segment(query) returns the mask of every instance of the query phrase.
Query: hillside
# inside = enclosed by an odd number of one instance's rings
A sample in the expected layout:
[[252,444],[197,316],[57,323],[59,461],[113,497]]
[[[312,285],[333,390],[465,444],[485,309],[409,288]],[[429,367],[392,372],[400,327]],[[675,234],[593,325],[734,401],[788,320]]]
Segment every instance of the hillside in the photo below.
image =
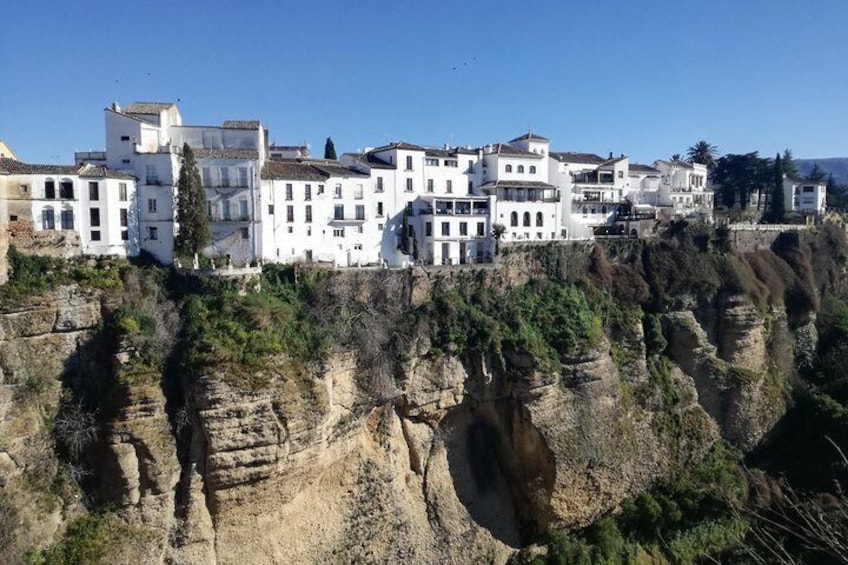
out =
[[812,170],[815,163],[826,173],[824,174],[833,173],[835,182],[840,185],[848,185],[848,158],[842,157],[836,158],[806,159],[796,159],[794,160],[798,169],[803,175],[808,175]]

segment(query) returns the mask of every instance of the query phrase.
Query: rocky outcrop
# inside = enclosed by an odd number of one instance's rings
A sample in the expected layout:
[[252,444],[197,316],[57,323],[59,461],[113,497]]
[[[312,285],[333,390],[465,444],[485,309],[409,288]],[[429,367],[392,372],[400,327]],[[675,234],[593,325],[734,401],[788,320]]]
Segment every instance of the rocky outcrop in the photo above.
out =
[[[221,368],[183,382],[185,402],[178,411],[163,391],[161,374],[134,370],[132,353],[125,351],[103,358],[94,353],[104,298],[64,288],[50,297],[0,316],[0,490],[19,504],[32,493],[22,487],[45,454],[34,446],[53,448],[42,422],[57,412],[61,377],[79,379],[99,372],[103,427],[97,445],[87,452],[96,483],[91,491],[129,525],[145,532],[147,562],[218,563],[361,562],[454,563],[503,562],[547,528],[577,528],[616,508],[625,497],[652,485],[678,466],[699,457],[720,436],[748,449],[760,441],[783,411],[779,368],[774,364],[774,335],[790,329],[778,314],[767,317],[742,296],[723,296],[706,305],[684,300],[661,317],[670,362],[664,365],[646,352],[642,328],[637,324],[613,343],[607,337],[579,356],[564,358],[558,371],[544,371],[527,352],[511,350],[432,355],[425,335],[415,336],[392,390],[377,398],[354,352],[337,350],[319,367],[303,367],[284,357],[269,359],[262,370],[248,376]],[[18,537],[19,548],[37,546],[55,538],[69,517],[84,511],[79,504],[57,503],[28,516],[28,529]],[[37,402],[19,402],[21,393],[36,389]],[[807,327],[796,339],[809,341],[814,331]],[[55,477],[60,463],[51,450],[52,473]]]

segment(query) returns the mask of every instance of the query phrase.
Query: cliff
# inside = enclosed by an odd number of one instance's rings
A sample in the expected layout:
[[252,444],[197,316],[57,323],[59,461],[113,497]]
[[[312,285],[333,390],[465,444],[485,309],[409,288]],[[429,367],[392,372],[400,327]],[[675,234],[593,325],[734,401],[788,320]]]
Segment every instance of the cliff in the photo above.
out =
[[[0,504],[19,524],[2,548],[12,563],[27,548],[43,547],[92,508],[114,509],[97,525],[116,546],[108,549],[108,562],[251,563],[325,562],[502,563],[551,528],[579,528],[616,509],[627,496],[640,492],[701,457],[721,437],[747,451],[760,443],[785,411],[783,386],[810,345],[818,293],[838,275],[840,260],[810,262],[810,247],[833,244],[819,236],[754,256],[727,257],[708,250],[686,250],[689,241],[602,249],[580,246],[513,251],[494,270],[429,272],[400,271],[270,274],[263,279],[262,299],[219,288],[184,288],[170,296],[152,291],[152,277],[109,292],[63,287],[0,314],[0,469]],[[76,449],[52,427],[75,407],[93,416],[92,435]],[[661,277],[653,271],[663,260],[691,252],[711,263],[710,271]],[[182,300],[183,346],[172,351],[177,300]],[[294,309],[292,295],[305,296],[303,309]],[[54,486],[73,474],[66,492]],[[317,323],[322,346],[311,339]],[[40,385],[30,384],[37,366]]]

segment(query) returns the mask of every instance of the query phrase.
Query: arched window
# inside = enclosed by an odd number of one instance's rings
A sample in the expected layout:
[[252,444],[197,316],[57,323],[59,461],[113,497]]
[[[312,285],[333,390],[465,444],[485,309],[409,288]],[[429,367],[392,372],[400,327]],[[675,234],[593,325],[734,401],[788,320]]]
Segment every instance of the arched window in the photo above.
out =
[[55,181],[51,178],[47,178],[45,181],[45,199],[55,199],[56,197]]
[[523,173],[525,172],[524,167],[523,165],[518,165],[517,172],[519,173]]
[[536,167],[537,166],[530,166],[529,169],[530,174],[534,174],[537,172]]
[[513,228],[518,226],[518,216],[517,212],[513,211],[511,214],[510,219],[510,224]]
[[531,226],[531,217],[529,212],[525,212],[523,216],[523,226],[527,227]]
[[508,164],[505,167],[505,172],[510,173],[512,172],[512,165]]
[[607,208],[606,206],[602,206],[601,211],[602,214],[607,214]]
[[538,227],[542,227],[543,225],[543,213],[541,212],[537,212],[536,217],[536,226]]
[[585,205],[582,209],[582,212],[584,216],[588,214],[588,209]]

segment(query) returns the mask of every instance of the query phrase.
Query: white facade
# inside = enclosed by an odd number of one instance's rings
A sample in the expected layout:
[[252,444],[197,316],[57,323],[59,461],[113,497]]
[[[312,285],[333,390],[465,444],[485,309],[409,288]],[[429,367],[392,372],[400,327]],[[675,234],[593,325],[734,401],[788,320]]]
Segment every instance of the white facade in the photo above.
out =
[[31,228],[34,238],[41,238],[48,244],[51,240],[72,242],[71,250],[85,255],[126,257],[139,255],[139,245],[136,184],[134,177],[93,165],[74,166],[32,165],[9,159],[0,159],[0,181],[8,215],[9,228],[17,235],[22,235]]
[[259,121],[225,121],[222,126],[184,126],[177,105],[169,103],[132,103],[122,110],[116,103],[106,110],[106,160],[110,167],[130,172],[139,178],[139,217],[142,248],[151,253],[160,261],[168,263],[173,260],[174,240],[178,227],[175,223],[175,186],[180,172],[182,147],[186,143],[193,149],[207,196],[207,211],[210,221],[211,240],[203,253],[242,265],[255,261],[261,254],[261,220],[259,196],[259,173],[266,157],[266,132]]
[[784,201],[786,210],[798,212],[807,215],[823,215],[826,209],[826,183],[796,177],[784,176],[783,186],[784,190]]
[[693,216],[705,219],[711,218],[714,204],[714,192],[708,185],[708,178],[707,167],[701,164],[678,161],[657,160],[653,166],[660,171],[660,183],[657,206],[666,209],[673,215],[684,216]]

